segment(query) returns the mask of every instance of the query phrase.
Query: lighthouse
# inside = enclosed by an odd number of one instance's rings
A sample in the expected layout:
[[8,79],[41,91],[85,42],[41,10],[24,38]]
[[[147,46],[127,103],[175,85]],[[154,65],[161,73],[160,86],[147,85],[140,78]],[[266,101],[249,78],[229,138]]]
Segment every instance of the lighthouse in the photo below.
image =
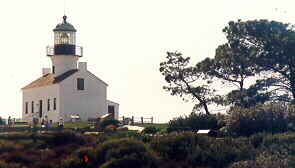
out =
[[46,55],[51,58],[52,68],[42,68],[42,76],[32,82],[21,89],[23,93],[23,106],[22,115],[23,121],[32,122],[34,118],[39,120],[47,115],[49,119],[56,123],[61,116],[67,121],[74,116],[78,116],[85,121],[91,118],[95,118],[108,115],[118,120],[119,104],[115,102],[107,100],[107,84],[88,70],[86,62],[78,62],[79,58],[83,56],[83,48],[76,45],[76,30],[73,25],[67,22],[67,16],[63,16],[63,21],[58,24],[53,30],[54,34],[54,45],[46,47]]
[[47,56],[51,58],[52,62],[52,72],[53,78],[54,78],[72,69],[77,69],[77,64],[79,57],[82,57],[83,52],[83,48],[78,46],[76,46],[76,30],[73,25],[68,22],[67,21],[67,16],[63,15],[63,21],[58,24],[53,30],[54,34],[54,46],[47,46]]

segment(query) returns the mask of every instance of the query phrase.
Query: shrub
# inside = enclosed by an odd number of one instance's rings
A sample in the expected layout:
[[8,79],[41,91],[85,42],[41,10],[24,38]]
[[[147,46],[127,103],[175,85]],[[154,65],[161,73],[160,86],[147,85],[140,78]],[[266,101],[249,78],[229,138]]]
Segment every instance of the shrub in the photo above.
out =
[[39,151],[38,151],[34,149],[30,150],[28,150],[21,152],[13,152],[9,154],[9,156],[4,160],[9,163],[13,162],[23,164],[21,165],[26,165],[38,162],[41,159]]
[[65,168],[87,168],[87,165],[86,167],[85,163],[82,162],[81,159],[76,159],[78,158],[69,157],[71,158],[68,158],[62,161],[60,165],[56,167]]
[[95,152],[96,165],[99,165],[99,167],[107,168],[124,167],[140,168],[143,167],[158,167],[159,165],[159,160],[155,153],[148,148],[143,142],[132,139],[115,139],[113,140],[109,140],[104,142],[98,146]]
[[251,167],[260,167],[264,168],[272,167],[270,168],[285,167],[291,167],[287,164],[289,164],[290,159],[287,151],[278,145],[275,144],[263,151],[259,156],[254,159],[256,160],[249,160],[236,162],[232,164],[229,166],[230,168]]
[[155,126],[151,125],[146,127],[145,127],[142,132],[148,134],[156,134],[157,132],[157,128]]
[[233,108],[230,112],[231,116],[230,121],[228,127],[228,131],[236,134],[239,136],[243,135],[244,136],[251,136],[252,134],[261,132],[266,131],[264,132],[278,133],[287,131],[288,125],[287,127],[287,123],[284,112],[285,112],[287,107],[277,103],[271,103],[269,104],[262,104],[264,105],[259,104],[255,106],[248,108],[237,107]]
[[254,148],[257,148],[262,144],[263,140],[263,136],[260,132],[260,134],[255,134],[250,137],[250,141]]
[[59,146],[64,145],[72,143],[76,143],[80,145],[82,145],[86,143],[86,141],[83,136],[82,136],[78,133],[69,130],[65,130],[60,132],[55,133],[50,137],[48,141],[50,145]]
[[183,116],[181,116],[172,120],[169,121],[169,127],[174,128],[182,128],[189,127],[193,130],[206,129],[217,130],[224,126],[223,123],[219,122],[218,124],[218,120],[221,116],[221,114],[212,114],[196,113],[192,113],[188,116],[181,117]]
[[154,139],[150,143],[151,147],[161,156],[164,162],[168,162],[173,161],[173,163],[183,163],[184,160],[186,163],[193,167],[226,167],[230,164],[236,161],[244,159],[248,159],[252,156],[254,151],[253,147],[249,143],[248,138],[241,138],[237,139],[227,138],[219,139],[201,135],[191,132],[185,131],[187,132],[179,132],[181,133],[174,132],[165,136],[154,137]]
[[167,129],[167,133],[175,132],[190,131],[192,130],[191,127],[168,127]]
[[79,149],[80,146],[79,145],[75,143],[70,143],[72,144],[69,144],[57,147],[52,150],[54,151],[56,156],[54,157],[58,157],[67,155],[71,154],[75,151]]
[[0,161],[0,168],[21,168],[22,166],[18,164],[14,163],[11,163],[9,164],[2,161]]
[[160,136],[154,137],[152,141],[150,143],[151,147],[158,152],[160,156],[162,156],[164,161],[175,160],[179,161],[184,159],[187,158],[187,157],[190,152],[190,145],[195,144],[191,141],[195,141],[196,136],[197,135],[191,132],[182,132],[180,133],[174,132],[165,136]]
[[106,119],[100,122],[104,128],[105,127],[106,127],[110,125],[115,125],[117,127],[121,126],[120,125],[120,121],[119,121],[115,119]]
[[134,139],[145,142],[149,142],[151,141],[153,137],[152,137],[148,135],[146,135],[136,131],[128,131],[126,132],[118,132],[114,134],[113,133],[110,137],[110,139],[120,139],[127,138]]

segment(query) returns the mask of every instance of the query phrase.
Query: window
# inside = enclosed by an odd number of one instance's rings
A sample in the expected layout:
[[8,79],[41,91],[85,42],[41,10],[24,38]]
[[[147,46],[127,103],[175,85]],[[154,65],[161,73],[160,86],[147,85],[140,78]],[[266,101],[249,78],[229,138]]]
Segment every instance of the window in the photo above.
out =
[[77,78],[77,90],[84,90],[84,78]]
[[31,112],[34,113],[34,101],[32,101],[31,104]]
[[50,111],[50,99],[48,99],[47,102],[47,111]]
[[53,110],[56,110],[56,98],[54,98],[54,101]]
[[55,74],[55,66],[52,66],[52,74]]
[[26,102],[25,105],[25,114],[28,114],[28,102]]

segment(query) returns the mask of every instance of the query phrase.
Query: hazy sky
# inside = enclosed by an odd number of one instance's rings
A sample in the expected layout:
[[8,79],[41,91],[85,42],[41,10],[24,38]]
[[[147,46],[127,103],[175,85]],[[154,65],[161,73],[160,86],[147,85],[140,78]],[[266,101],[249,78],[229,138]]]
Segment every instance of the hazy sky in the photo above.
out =
[[[166,60],[166,51],[180,51],[186,56],[190,56],[193,65],[207,57],[214,57],[215,49],[221,44],[226,42],[225,36],[222,31],[229,21],[261,19],[266,19],[295,24],[295,1],[289,0],[274,1],[270,0],[195,0],[191,1],[179,0],[156,0],[144,1],[134,0],[130,1],[94,0],[66,0],[64,5],[64,0],[0,0],[0,87],[0,116],[4,118],[10,116],[17,118],[21,117],[22,97],[20,89],[41,76],[41,68],[51,68],[51,60],[46,55],[46,45],[53,45],[53,29],[62,19],[64,12],[68,17],[67,21],[73,24],[76,29],[77,45],[83,46],[84,54],[78,61],[83,62],[88,62],[88,70],[104,81],[109,85],[107,89],[107,96],[109,100],[114,101],[120,104],[120,111],[119,116],[154,117],[154,122],[167,122],[174,117],[190,114],[193,104],[184,102],[180,97],[172,96],[161,88],[167,83],[159,71],[159,63]],[[212,112],[217,109],[211,108]]]

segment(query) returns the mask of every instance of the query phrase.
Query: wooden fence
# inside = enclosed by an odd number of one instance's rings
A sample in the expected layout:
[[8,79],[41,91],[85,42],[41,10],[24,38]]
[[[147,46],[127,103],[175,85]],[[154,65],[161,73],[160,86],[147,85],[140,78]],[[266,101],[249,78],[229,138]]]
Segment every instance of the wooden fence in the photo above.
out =
[[123,122],[123,123],[126,122],[127,124],[134,125],[134,123],[142,123],[140,124],[148,123],[153,124],[153,117],[149,118],[139,117],[133,117],[135,116],[130,117],[122,116],[123,117],[119,117],[119,120]]

